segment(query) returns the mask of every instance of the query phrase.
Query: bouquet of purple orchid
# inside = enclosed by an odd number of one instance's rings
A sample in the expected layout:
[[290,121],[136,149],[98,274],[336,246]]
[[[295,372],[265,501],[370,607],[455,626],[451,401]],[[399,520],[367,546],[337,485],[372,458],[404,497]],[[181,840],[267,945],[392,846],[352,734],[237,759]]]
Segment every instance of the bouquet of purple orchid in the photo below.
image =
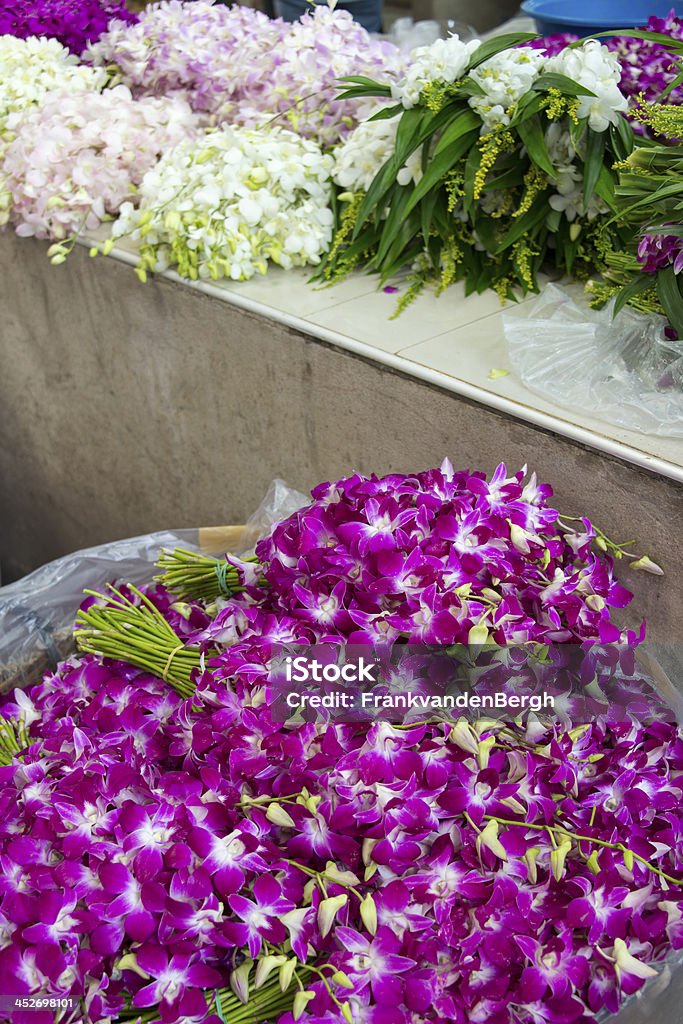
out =
[[25,38],[32,36],[54,38],[74,53],[80,55],[90,43],[96,42],[108,28],[111,21],[133,23],[137,21],[137,16],[127,8],[125,0],[5,0],[0,13],[0,33]]
[[[12,992],[12,1024],[53,1024],[55,1009],[23,1011],[34,1000],[63,1001],[57,1020],[102,1024],[112,1021],[313,1024],[477,1024],[588,1024],[641,988],[670,950],[683,948],[683,739],[669,716],[617,722],[604,715],[584,724],[502,719],[280,723],[271,712],[267,682],[270,657],[279,644],[422,643],[623,644],[619,671],[632,683],[638,674],[630,657],[643,632],[619,628],[610,614],[631,598],[614,577],[612,555],[624,554],[586,519],[566,519],[548,504],[552,490],[524,474],[455,472],[447,461],[439,470],[380,478],[355,476],[315,488],[311,503],[275,527],[250,559],[204,560],[187,552],[164,553],[162,583],[90,595],[78,615],[76,636],[82,652],[28,691],[17,691],[0,706],[0,996]],[[659,572],[647,558],[631,564]]]

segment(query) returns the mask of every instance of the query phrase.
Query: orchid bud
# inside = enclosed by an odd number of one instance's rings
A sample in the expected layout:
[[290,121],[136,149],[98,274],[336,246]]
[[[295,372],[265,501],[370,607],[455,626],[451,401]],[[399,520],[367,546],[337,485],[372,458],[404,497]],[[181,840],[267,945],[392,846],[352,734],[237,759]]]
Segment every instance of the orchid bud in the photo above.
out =
[[597,594],[590,594],[586,599],[586,605],[592,610],[598,612],[602,611],[606,605],[604,598]]
[[664,570],[656,563],[650,559],[647,555],[644,555],[629,564],[631,568],[648,572],[652,574],[660,575],[664,575]]
[[347,1023],[348,1024],[353,1024],[353,1014],[349,1002],[345,1001],[340,1008],[341,1013]]
[[137,974],[146,981],[151,977],[138,963],[135,953],[126,953],[116,964],[116,969],[119,971],[130,970]]
[[449,734],[449,740],[462,749],[474,755],[478,755],[479,744],[477,739],[470,726],[464,718],[460,718],[457,723],[453,726]]
[[600,870],[598,859],[598,851],[596,848],[590,856],[587,861],[587,866],[590,871],[595,875],[599,874]]
[[528,879],[532,886],[536,884],[538,875],[537,868],[537,858],[541,852],[541,848],[537,846],[528,849],[524,855],[523,859],[527,868]]
[[111,238],[104,241],[102,247],[102,251],[103,255],[108,256],[113,250],[114,246],[114,242]]
[[550,861],[552,873],[556,881],[560,881],[563,875],[566,858],[572,847],[571,841],[565,838],[557,848],[551,851],[550,857]]
[[496,740],[495,736],[490,736],[485,739],[480,741],[478,745],[477,756],[478,763],[481,770],[485,770],[488,766],[489,762],[490,753],[492,749],[496,744]]
[[331,981],[344,988],[350,989],[354,989],[355,987],[354,983],[345,972],[339,970],[334,973],[331,978]]
[[304,887],[303,894],[303,900],[306,905],[309,905],[312,901],[313,892],[317,889],[317,883],[315,878],[311,878]]
[[230,979],[230,986],[235,995],[242,1003],[246,1005],[249,999],[249,976],[254,963],[253,959],[246,959],[237,969],[232,972]]
[[376,906],[371,894],[367,894],[360,904],[360,913],[362,921],[370,934],[374,936],[376,934],[378,923]]
[[287,963],[287,958],[282,955],[268,955],[261,958],[257,961],[254,983],[254,988],[259,989],[266,981],[273,970]]
[[359,884],[359,879],[351,870],[340,870],[333,861],[327,861],[325,871],[325,876],[332,881],[337,882],[343,885],[355,885]]
[[657,971],[648,965],[644,964],[629,953],[626,944],[622,938],[615,939],[613,948],[615,971],[620,980],[622,972],[629,974],[638,978],[644,979],[656,976]]
[[366,883],[370,881],[378,869],[378,865],[375,863],[370,863],[365,869],[364,876],[364,880]]
[[315,998],[315,993],[310,991],[299,991],[294,998],[292,1012],[293,1019],[296,1021],[303,1015],[309,1002]]
[[480,855],[482,845],[489,849],[500,859],[504,861],[508,858],[505,849],[498,838],[499,825],[495,819],[491,819],[477,837],[476,844],[477,853]]
[[607,545],[604,539],[600,536],[596,537],[594,542],[597,547],[604,552],[608,551],[607,550]]
[[472,646],[483,646],[488,642],[489,634],[487,626],[483,623],[478,623],[478,624],[470,628],[468,635],[468,644]]
[[530,546],[528,540],[530,536],[523,528],[516,524],[510,523],[510,538],[512,543],[516,550],[523,554],[530,554]]
[[94,258],[98,256],[99,252],[98,246],[94,246],[89,249],[89,256],[90,258]]
[[49,261],[54,265],[60,265],[66,262],[66,256],[62,254],[57,254],[50,258],[52,259]]
[[288,828],[295,828],[296,826],[293,819],[286,809],[277,803],[271,803],[266,812],[266,818],[272,823],[281,827]]
[[309,796],[305,801],[305,805],[306,807],[312,815],[316,815],[318,806],[322,799],[321,795]]
[[572,242],[576,242],[580,235],[582,230],[582,226],[580,222],[575,221],[569,225],[569,237]]
[[279,983],[281,991],[286,992],[290,986],[298,963],[297,959],[292,959],[285,962],[279,969]]
[[623,852],[623,858],[624,864],[628,871],[632,871],[634,866],[634,856],[631,850],[625,849]]
[[348,897],[345,893],[325,899],[319,904],[318,911],[318,927],[323,938],[327,936],[331,929],[338,911],[344,907],[348,901]]
[[372,851],[379,840],[372,838],[364,838],[362,845],[362,859],[364,864],[368,865],[371,860]]

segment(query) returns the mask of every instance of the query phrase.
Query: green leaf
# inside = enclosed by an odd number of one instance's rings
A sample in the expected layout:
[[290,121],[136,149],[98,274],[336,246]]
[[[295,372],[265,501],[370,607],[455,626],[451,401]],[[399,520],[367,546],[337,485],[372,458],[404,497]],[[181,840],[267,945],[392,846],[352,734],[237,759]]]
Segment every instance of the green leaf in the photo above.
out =
[[447,125],[441,135],[434,149],[434,156],[437,156],[465,134],[476,129],[478,136],[481,125],[481,120],[470,107],[465,107],[456,114],[450,124]]
[[391,91],[388,87],[380,89],[370,90],[369,87],[359,86],[352,86],[336,95],[336,100],[369,97],[382,97],[391,98]]
[[630,302],[630,300],[644,291],[648,290],[654,283],[652,275],[648,275],[640,272],[638,272],[630,282],[620,290],[617,296],[614,308],[614,317]]
[[389,214],[384,223],[379,247],[376,256],[376,261],[380,266],[405,223],[406,206],[413,190],[410,186],[399,186],[393,194]]
[[564,75],[557,73],[543,73],[534,83],[531,88],[535,92],[546,92],[552,89],[556,89],[565,95],[577,97],[580,96],[595,96],[595,93]]
[[518,124],[517,132],[527,150],[530,159],[546,174],[553,179],[557,175],[547,150],[543,128],[539,117],[536,115]]
[[543,96],[530,90],[517,102],[514,113],[510,121],[509,127],[513,128],[525,119],[538,113],[542,110],[545,101]]
[[532,235],[535,228],[544,221],[547,211],[547,199],[544,195],[536,200],[525,214],[516,220],[514,224],[504,236],[497,248],[495,254],[500,255],[517,241],[525,235]]
[[382,108],[367,119],[369,121],[377,121],[385,119],[390,119],[400,114],[404,109],[401,103],[388,107]]
[[664,90],[659,97],[659,101],[663,101],[676,89],[683,84],[683,64],[679,61],[674,60],[674,65],[679,68],[679,73],[669,84]]
[[538,33],[507,33],[495,37],[483,43],[473,54],[470,60],[467,70],[468,72],[475,68],[488,59],[502,51],[508,49],[524,44],[538,38]]
[[630,125],[624,117],[619,116],[617,123],[610,126],[610,134],[613,148],[619,160],[624,160],[630,155],[634,148],[635,144],[635,135]]
[[669,267],[657,273],[657,293],[668,318],[679,336],[683,338],[683,296],[681,295],[679,279],[675,273],[673,267]]
[[605,133],[597,132],[589,129],[587,133],[586,149],[584,159],[584,173],[583,194],[584,202],[587,208],[590,199],[594,192],[600,173],[604,166],[605,147],[606,143]]
[[470,148],[476,136],[474,132],[474,138],[470,136],[465,136],[440,153],[431,160],[427,170],[420,181],[415,187],[405,213],[411,212],[422,199],[434,188],[442,183],[445,176]]
[[343,82],[348,82],[359,85],[371,86],[383,89],[388,88],[375,80],[363,75],[351,75],[349,76],[342,76],[337,80]]

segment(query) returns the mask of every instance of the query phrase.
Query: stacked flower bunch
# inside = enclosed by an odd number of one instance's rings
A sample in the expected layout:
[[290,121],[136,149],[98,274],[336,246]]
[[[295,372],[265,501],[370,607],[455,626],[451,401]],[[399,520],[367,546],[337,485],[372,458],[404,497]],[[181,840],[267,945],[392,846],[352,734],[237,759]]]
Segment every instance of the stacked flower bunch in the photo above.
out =
[[155,165],[163,153],[185,139],[194,137],[198,129],[195,116],[185,101],[179,97],[134,99],[126,86],[120,85],[102,92],[74,93],[57,89],[39,105],[9,116],[6,121],[7,130],[14,140],[7,145],[0,167],[0,178],[10,199],[10,217],[19,235],[70,241],[52,248],[53,261],[62,262],[73,243],[71,236],[83,229],[94,229],[104,220],[115,216],[124,202],[133,199],[146,171]]
[[[603,245],[606,216],[612,208],[616,177],[611,165],[631,153],[633,136],[622,115],[628,104],[618,89],[620,74],[618,60],[595,40],[548,59],[536,49],[518,45],[528,36],[511,35],[483,44],[461,42],[456,35],[415,51],[406,78],[392,87],[354,78],[343,95],[391,97],[399,102],[359,127],[338,150],[335,176],[343,200],[337,234],[323,273],[332,281],[362,263],[387,279],[403,268],[413,268],[413,283],[401,302],[405,304],[429,281],[441,288],[464,278],[468,292],[493,287],[504,297],[536,289],[539,269],[550,261],[559,271],[585,277],[595,265]],[[374,168],[368,163],[371,151],[378,157]]]
[[125,202],[113,230],[113,238],[129,235],[141,244],[137,273],[144,282],[148,271],[175,267],[182,276],[192,279],[246,279],[266,272],[269,260],[286,268],[318,263],[330,243],[333,217],[330,208],[330,176],[332,157],[324,155],[316,144],[282,128],[255,130],[233,127],[212,130],[201,139],[184,142],[168,152],[145,176],[140,187],[138,207]]
[[164,0],[145,9],[137,25],[115,24],[89,51],[88,58],[97,65],[116,66],[124,81],[137,94],[165,95],[169,90],[182,90],[193,108],[209,115],[213,121],[254,127],[278,115],[282,124],[325,145],[333,145],[364,116],[364,105],[355,99],[337,100],[338,78],[350,74],[392,75],[400,70],[404,61],[395,45],[374,39],[345,12],[318,6],[293,25],[268,18],[260,12],[239,6],[231,7],[206,1]]
[[21,38],[38,37],[54,38],[74,53],[80,55],[90,43],[96,41],[106,30],[112,20],[130,24],[136,22],[136,15],[127,8],[124,0],[4,0],[0,16],[0,35],[6,34]]
[[316,488],[312,504],[279,525],[257,548],[258,562],[233,559],[216,578],[219,589],[240,591],[211,605],[201,565],[201,600],[188,597],[192,574],[186,557],[164,557],[165,577],[184,598],[161,586],[92,596],[79,614],[77,637],[85,655],[65,663],[40,685],[5,701],[1,713],[14,740],[0,754],[0,848],[5,878],[1,898],[0,989],[73,997],[86,1024],[125,1018],[146,1021],[278,1021],[282,1024],[481,1022],[489,1024],[588,1024],[643,986],[667,951],[683,946],[683,823],[681,814],[683,743],[675,726],[665,721],[617,724],[602,718],[575,728],[506,721],[283,725],[272,720],[264,679],[269,648],[278,643],[398,635],[412,641],[466,637],[480,625],[497,637],[569,640],[636,639],[612,625],[609,610],[630,596],[613,581],[610,559],[590,551],[591,541],[608,544],[586,519],[566,523],[548,504],[550,488],[500,467],[491,479],[444,465],[437,471],[379,479],[356,476]]
[[[14,140],[14,132],[8,125],[12,119],[41,103],[53,92],[69,93],[83,98],[84,94],[99,91],[106,82],[106,74],[103,69],[94,69],[78,64],[77,58],[71,54],[56,40],[30,38],[25,40],[2,34],[0,38],[0,161],[2,161],[7,145]],[[9,215],[10,198],[4,187],[0,163],[0,225],[6,223]]]
[[[664,19],[653,15],[641,30],[631,35],[605,38],[605,44],[618,58],[622,73],[619,85],[621,91],[630,101],[641,100],[656,102],[668,91],[668,103],[680,103],[683,98],[683,90],[681,83],[675,84],[681,70],[676,58],[676,47],[672,47],[672,40],[683,41],[683,23],[673,8]],[[531,45],[544,50],[547,55],[555,55],[577,40],[577,36],[570,34],[559,34],[534,40]],[[636,128],[641,124],[636,121]]]
[[648,130],[662,140],[661,144],[637,148],[620,166],[619,185],[616,192],[617,214],[622,222],[630,227],[631,245],[607,251],[601,279],[589,282],[589,290],[598,306],[616,295],[615,312],[629,304],[640,311],[662,313],[667,316],[678,338],[683,338],[683,176],[683,108],[679,105],[641,104],[635,108],[635,115]]

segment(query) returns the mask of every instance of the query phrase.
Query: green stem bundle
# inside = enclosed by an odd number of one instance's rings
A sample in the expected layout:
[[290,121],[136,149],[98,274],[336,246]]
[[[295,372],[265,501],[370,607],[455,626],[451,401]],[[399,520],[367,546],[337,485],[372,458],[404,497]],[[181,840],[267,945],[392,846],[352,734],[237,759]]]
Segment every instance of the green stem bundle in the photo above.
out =
[[81,651],[129,663],[165,680],[184,698],[191,696],[195,689],[192,679],[193,672],[201,666],[201,652],[198,648],[186,646],[161,613],[143,593],[133,586],[128,588],[141,602],[135,603],[111,585],[107,594],[90,591],[84,593],[96,598],[98,603],[85,610],[79,610],[76,621],[75,639]]
[[[180,598],[210,602],[220,597],[230,597],[245,590],[241,584],[239,569],[227,560],[203,555],[198,552],[180,548],[172,550],[163,548],[156,565],[163,572],[154,579]],[[257,562],[256,556],[242,561]]]

